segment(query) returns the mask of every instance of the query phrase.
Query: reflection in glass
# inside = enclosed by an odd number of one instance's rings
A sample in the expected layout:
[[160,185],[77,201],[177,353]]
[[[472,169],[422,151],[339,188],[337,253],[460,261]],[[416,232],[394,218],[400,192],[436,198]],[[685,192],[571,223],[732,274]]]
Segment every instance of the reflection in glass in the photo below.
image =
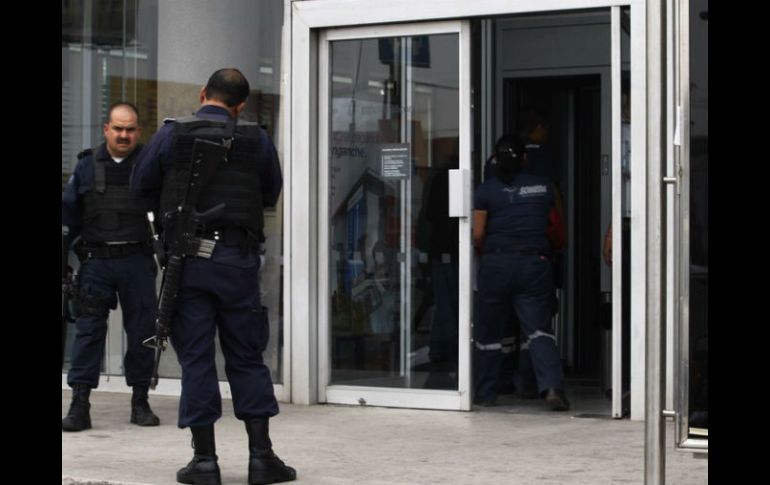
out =
[[689,349],[690,368],[689,383],[689,417],[690,435],[701,436],[708,427],[708,0],[690,0],[690,110],[691,116],[690,139],[690,229],[689,334],[690,338]]
[[457,34],[342,41],[331,42],[329,171],[330,267],[331,383],[366,386],[457,389],[458,232],[456,220],[448,218],[448,169],[458,168],[458,35]]
[[[133,102],[139,110],[142,133],[139,143],[146,143],[167,116],[173,118],[188,115],[197,108],[199,90],[213,71],[222,67],[238,67],[250,81],[251,91],[241,119],[258,122],[266,128],[281,156],[282,133],[277,129],[279,125],[283,0],[231,0],[223,9],[204,8],[203,0],[189,1],[191,8],[175,8],[176,3],[151,0],[75,1],[62,2],[62,191],[75,165],[79,151],[102,143],[102,126],[108,106],[119,100]],[[283,204],[280,198],[277,207],[265,212],[265,261],[260,272],[262,303],[269,308],[270,339],[263,358],[272,371],[273,382],[283,382],[283,269],[282,258],[283,236]],[[109,340],[104,371],[111,374],[121,374],[124,348],[119,344],[122,327],[118,318],[110,317],[109,333],[117,338]],[[181,371],[170,346],[161,361],[160,377],[181,377]],[[217,352],[217,370],[221,379],[225,378],[223,357]],[[67,357],[75,331],[73,323],[68,330]],[[229,32],[227,38],[221,36],[221,32]],[[159,27],[161,17],[165,23]]]

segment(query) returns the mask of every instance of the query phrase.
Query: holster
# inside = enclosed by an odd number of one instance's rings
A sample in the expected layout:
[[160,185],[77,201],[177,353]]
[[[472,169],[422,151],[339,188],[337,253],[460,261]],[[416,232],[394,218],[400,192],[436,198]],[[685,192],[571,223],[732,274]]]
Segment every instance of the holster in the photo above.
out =
[[72,312],[75,315],[80,316],[84,315],[105,316],[109,313],[109,310],[117,308],[117,299],[114,295],[108,297],[90,294],[85,287],[76,287],[73,292],[75,296],[73,299],[76,311]]

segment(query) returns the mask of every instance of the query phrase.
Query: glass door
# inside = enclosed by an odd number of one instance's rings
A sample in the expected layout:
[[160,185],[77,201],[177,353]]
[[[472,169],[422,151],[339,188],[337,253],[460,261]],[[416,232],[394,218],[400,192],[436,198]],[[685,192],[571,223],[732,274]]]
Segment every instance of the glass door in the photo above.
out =
[[470,176],[470,101],[469,40],[467,23],[459,21],[326,30],[321,33],[319,45],[319,181],[319,402],[444,409],[470,409]]

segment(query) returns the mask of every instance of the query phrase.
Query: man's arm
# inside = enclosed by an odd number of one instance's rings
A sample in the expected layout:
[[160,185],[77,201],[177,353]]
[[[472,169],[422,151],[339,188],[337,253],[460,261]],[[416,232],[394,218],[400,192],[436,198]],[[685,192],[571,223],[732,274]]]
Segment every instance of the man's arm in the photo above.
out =
[[134,192],[140,194],[147,194],[160,189],[162,184],[164,171],[165,167],[163,165],[165,161],[170,159],[173,125],[167,124],[162,127],[151,139],[139,155],[132,169],[130,180],[130,189]]
[[78,189],[81,183],[80,178],[80,173],[83,168],[83,160],[79,160],[69,179],[62,196],[62,226],[67,226],[69,229],[68,241],[72,241],[80,233],[81,216],[78,204]]
[[479,209],[473,211],[473,235],[474,245],[477,250],[481,250],[483,246],[483,242],[485,234],[485,228],[488,214],[486,210],[477,210]]
[[260,165],[260,175],[263,203],[263,207],[274,207],[280,194],[282,187],[282,177],[280,164],[276,150],[272,142],[265,131],[260,129],[260,138],[258,158]]

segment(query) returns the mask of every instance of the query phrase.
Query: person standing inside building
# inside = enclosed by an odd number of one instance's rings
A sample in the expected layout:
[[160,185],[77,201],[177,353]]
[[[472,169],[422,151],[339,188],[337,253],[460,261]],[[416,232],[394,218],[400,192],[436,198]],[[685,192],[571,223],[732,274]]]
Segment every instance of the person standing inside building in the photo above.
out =
[[431,389],[457,389],[458,344],[458,325],[459,285],[458,219],[449,216],[449,169],[457,158],[449,157],[441,161],[434,167],[425,187],[421,209],[418,219],[418,230],[425,236],[419,239],[420,249],[427,254],[430,267],[430,279],[435,304],[429,338],[429,371],[424,387]]
[[475,403],[482,405],[490,405],[496,402],[505,323],[510,317],[510,312],[515,311],[524,336],[528,341],[539,392],[554,411],[569,410],[569,403],[564,392],[564,376],[551,325],[554,289],[553,270],[550,259],[551,245],[548,236],[549,213],[554,203],[554,190],[549,178],[522,172],[527,155],[523,144],[518,139],[503,139],[496,146],[498,175],[486,181],[476,190],[473,228],[474,244],[482,253],[478,279],[480,298],[480,317],[475,329]]
[[[520,327],[515,312],[511,312],[509,320],[505,324],[501,342],[503,354],[498,385],[498,394],[516,394],[520,399],[536,399],[540,396],[537,391],[536,380],[529,351],[529,342],[521,337]],[[554,260],[566,247],[566,234],[563,219],[563,205],[558,190],[554,187],[554,204],[549,213],[549,223],[547,234],[551,243],[551,255]],[[542,117],[533,112],[526,118],[528,125],[523,138],[544,143],[547,139],[547,125]],[[542,144],[525,144],[527,156],[522,164],[521,171],[531,173],[530,166],[529,151],[539,154],[541,159],[551,159],[542,155]],[[484,181],[497,176],[497,153],[493,153],[486,161],[484,167]],[[517,135],[507,134],[498,139],[496,146],[515,143]],[[553,315],[558,312],[558,300],[555,293]]]
[[190,463],[177,472],[177,482],[219,484],[221,480],[215,447],[214,423],[221,417],[221,398],[215,360],[215,334],[217,330],[225,361],[225,371],[230,385],[235,416],[245,423],[249,447],[248,484],[264,484],[296,480],[296,471],[283,463],[273,451],[268,428],[269,419],[279,413],[269,370],[262,357],[268,341],[267,309],[261,305],[259,287],[260,245],[263,240],[263,208],[275,206],[283,184],[277,153],[266,132],[256,124],[237,120],[249,94],[249,82],[239,70],[227,67],[213,73],[199,95],[201,106],[194,116],[166,123],[151,139],[132,173],[131,189],[139,193],[160,193],[163,221],[181,205],[187,184],[193,144],[196,139],[229,146],[226,156],[218,165],[211,181],[202,187],[196,210],[201,214],[224,203],[224,208],[199,229],[197,236],[215,243],[210,258],[188,256],[185,260],[170,337],[182,369],[182,384],[178,422],[180,428],[190,427],[193,439],[194,455]]
[[78,155],[78,162],[62,196],[62,225],[68,226],[71,239],[81,238],[74,248],[80,260],[79,288],[76,300],[80,315],[76,322],[76,334],[72,348],[67,381],[72,390],[72,402],[68,413],[62,420],[62,431],[79,431],[91,428],[89,395],[91,389],[98,386],[100,369],[104,358],[108,311],[117,307],[116,292],[120,298],[127,343],[124,364],[126,384],[133,388],[130,422],[142,426],[158,426],[160,421],[148,404],[148,392],[153,364],[153,350],[142,346],[142,341],[153,335],[156,306],[156,280],[157,268],[152,256],[151,237],[146,220],[146,212],[154,210],[154,199],[132,194],[129,190],[129,174],[142,147],[137,143],[140,135],[137,109],[130,103],[120,102],[110,106],[103,130],[105,142],[93,149],[86,149]]

